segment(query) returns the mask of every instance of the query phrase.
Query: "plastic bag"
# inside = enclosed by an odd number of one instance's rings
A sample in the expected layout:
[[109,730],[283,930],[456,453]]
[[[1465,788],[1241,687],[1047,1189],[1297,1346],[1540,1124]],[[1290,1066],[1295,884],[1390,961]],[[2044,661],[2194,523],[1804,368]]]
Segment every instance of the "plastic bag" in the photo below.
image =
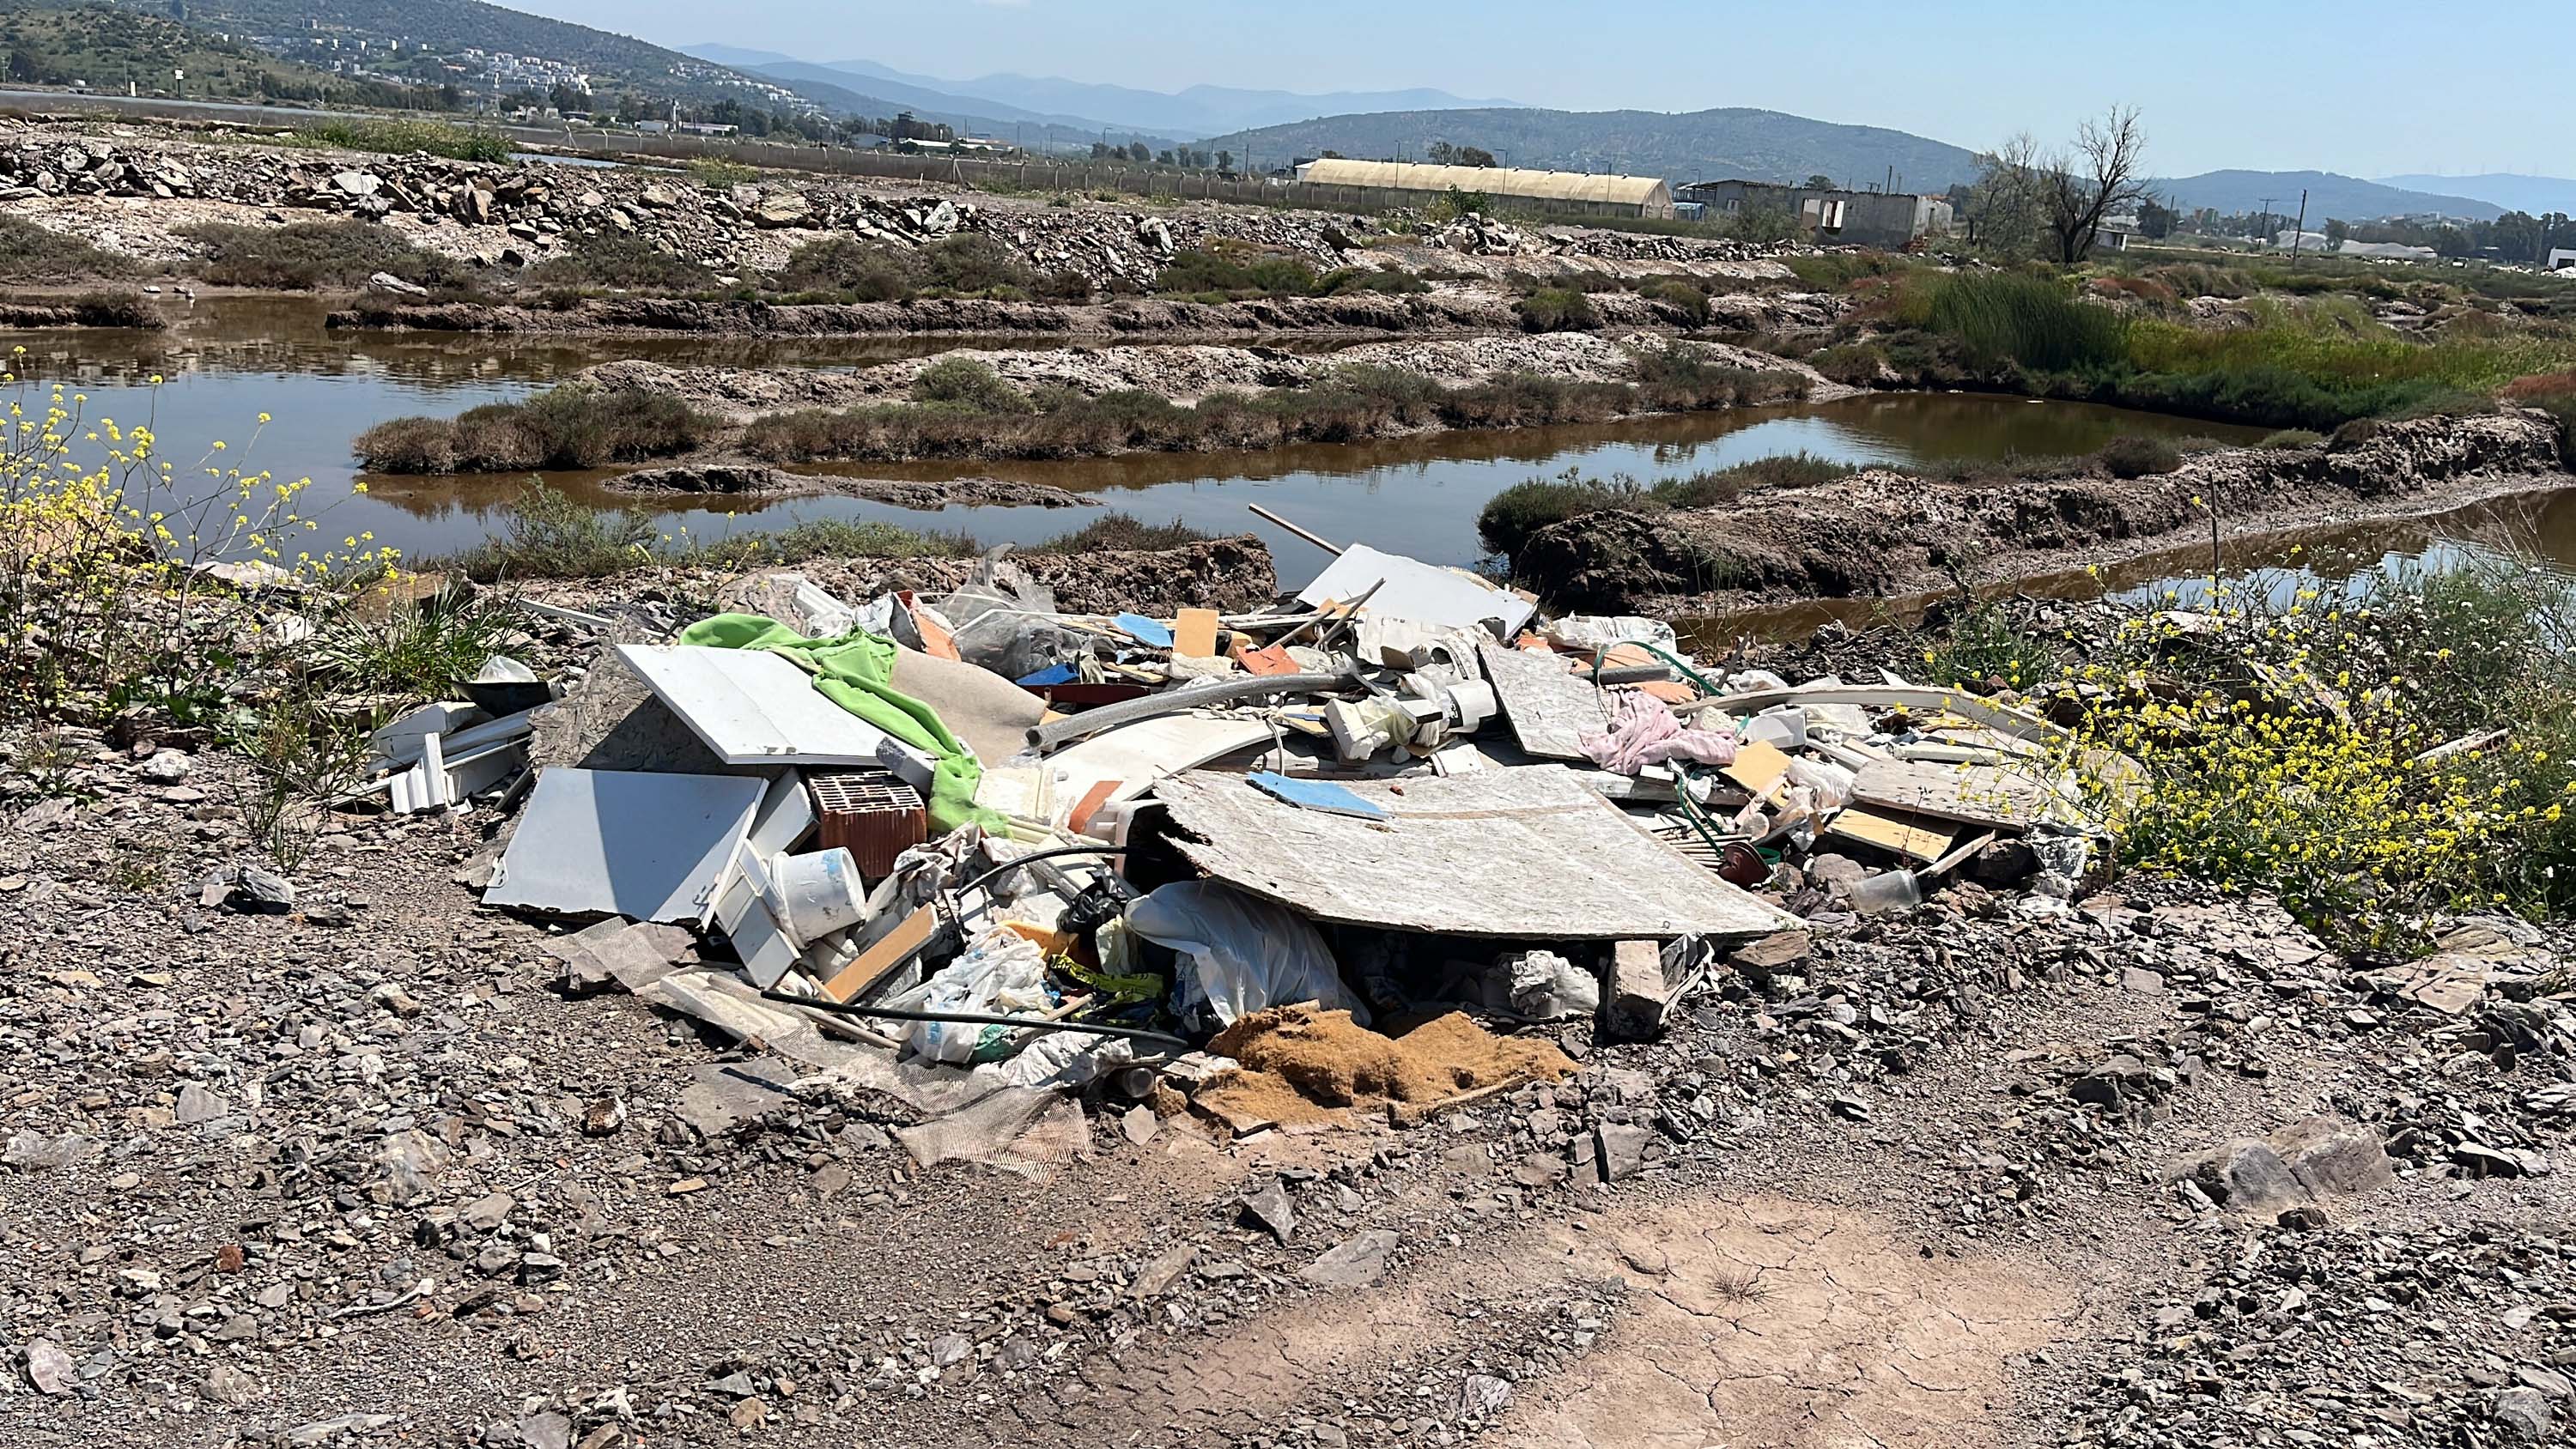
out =
[[1507,984],[1505,1007],[1520,1016],[1533,1021],[1551,1021],[1569,1017],[1593,1016],[1600,1006],[1600,984],[1597,977],[1554,952],[1539,950],[1505,958],[1497,965]]
[[[1049,1005],[1044,986],[1045,956],[1036,943],[1014,931],[997,929],[980,936],[965,952],[918,987],[919,1001],[903,1000],[902,1005],[923,1011],[986,1014],[1009,1014],[1044,1010]],[[1010,1029],[986,1024],[917,1021],[905,1038],[920,1056],[943,1063],[962,1063],[988,1056]]]
[[1277,905],[1213,882],[1182,882],[1161,887],[1129,905],[1125,921],[1130,932],[1178,951],[1193,968],[1181,981],[1186,1006],[1204,999],[1222,1025],[1278,1005],[1313,1001],[1325,1009],[1347,1010],[1363,1026],[1370,1020],[1365,1005],[1349,990],[1325,941],[1310,923]]
[[1607,616],[1569,615],[1546,625],[1543,637],[1561,649],[1587,653],[1627,641],[1654,646],[1670,653],[1679,653],[1679,646],[1675,632],[1669,624],[1636,616]]

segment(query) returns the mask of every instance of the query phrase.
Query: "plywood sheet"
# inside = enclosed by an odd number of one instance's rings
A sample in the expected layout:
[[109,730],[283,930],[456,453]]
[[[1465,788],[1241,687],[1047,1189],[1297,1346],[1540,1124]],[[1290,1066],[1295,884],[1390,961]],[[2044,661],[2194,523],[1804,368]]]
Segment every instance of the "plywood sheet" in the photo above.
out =
[[2055,795],[2026,767],[1954,764],[1893,760],[1873,763],[1858,773],[1853,798],[1864,804],[1951,820],[2024,829],[2047,819]]
[[1561,766],[1536,766],[1399,782],[1353,784],[1353,793],[1388,812],[1384,823],[1306,810],[1274,800],[1238,778],[1202,772],[1179,776],[1157,787],[1183,853],[1210,876],[1323,921],[1480,937],[1583,940],[1768,933],[1798,922],[1674,853]]
[[1586,759],[1580,745],[1581,734],[1599,732],[1607,726],[1607,710],[1598,687],[1571,674],[1562,655],[1517,650],[1489,641],[1479,644],[1479,654],[1486,676],[1495,688],[1506,719],[1523,752],[1537,759],[1576,761]]
[[758,778],[602,771],[553,766],[541,771],[520,824],[484,898],[488,904],[571,914],[616,914],[643,921],[705,923],[714,892],[749,831],[766,783]]
[[1384,581],[1367,605],[1369,613],[1436,626],[1474,628],[1487,617],[1500,619],[1505,637],[1516,634],[1535,612],[1533,604],[1468,576],[1401,555],[1382,552],[1363,544],[1352,544],[1301,592],[1298,600],[1311,606],[1354,599]]

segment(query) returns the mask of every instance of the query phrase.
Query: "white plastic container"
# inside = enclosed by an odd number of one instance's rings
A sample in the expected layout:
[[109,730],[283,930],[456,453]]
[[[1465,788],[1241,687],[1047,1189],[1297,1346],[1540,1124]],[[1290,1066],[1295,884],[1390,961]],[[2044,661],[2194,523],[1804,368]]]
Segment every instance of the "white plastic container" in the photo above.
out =
[[808,943],[866,920],[868,915],[866,887],[851,853],[843,847],[800,855],[780,856],[775,863],[775,887],[786,916],[784,923],[798,941]]

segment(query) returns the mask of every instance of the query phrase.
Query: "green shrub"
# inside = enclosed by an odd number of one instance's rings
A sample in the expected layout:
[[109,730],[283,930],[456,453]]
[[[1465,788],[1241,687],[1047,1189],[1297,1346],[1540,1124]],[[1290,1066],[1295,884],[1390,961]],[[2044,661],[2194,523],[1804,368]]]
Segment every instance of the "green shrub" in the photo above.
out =
[[1060,553],[1084,553],[1114,551],[1167,551],[1216,537],[1176,520],[1161,525],[1148,524],[1124,511],[1110,510],[1097,517],[1083,527],[1035,545],[1032,551]]
[[1597,316],[1583,291],[1551,285],[1531,292],[1515,301],[1514,309],[1524,330],[1536,333],[1585,330],[1597,325]]
[[1650,282],[1639,289],[1639,294],[1649,301],[1671,309],[1678,314],[1685,326],[1696,327],[1706,324],[1710,313],[1708,294],[1691,281],[1677,277]]
[[780,288],[789,292],[834,294],[855,302],[899,301],[910,297],[918,290],[920,270],[910,254],[845,238],[832,238],[800,245],[774,279]]
[[[407,703],[450,698],[457,683],[471,678],[519,623],[510,609],[451,586],[424,600],[395,600],[375,618],[353,607],[331,617],[313,636],[311,657],[314,667],[338,684],[365,694],[394,694]],[[367,586],[361,586],[356,599],[364,601]]]
[[2096,454],[2104,467],[2115,478],[2130,479],[2173,472],[2180,468],[2183,458],[2181,449],[2168,439],[2139,435],[2127,435],[2115,438]]
[[1016,413],[1031,411],[1030,398],[1000,377],[989,365],[968,357],[951,356],[932,363],[916,376],[910,391],[915,401],[928,404],[942,404],[985,412]]
[[1674,509],[1692,509],[1722,506],[1754,491],[1813,487],[1847,477],[1861,469],[1864,465],[1825,458],[1802,451],[1754,459],[1682,478],[1660,481],[1651,489],[1654,499]]
[[423,563],[424,570],[458,573],[482,583],[501,579],[586,578],[610,576],[649,561],[657,534],[653,517],[643,509],[604,510],[587,507],[540,480],[532,479],[516,500],[503,511],[501,533],[476,547],[446,558]]
[[373,274],[383,272],[435,291],[468,291],[472,275],[462,262],[412,246],[399,235],[363,221],[298,222],[277,227],[208,223],[182,229],[204,252],[188,268],[196,277],[215,285],[278,290],[352,289],[362,287]]
[[781,531],[747,533],[699,543],[670,557],[673,562],[730,569],[799,563],[814,559],[891,559],[937,557],[970,557],[982,551],[978,541],[964,532],[923,532],[884,522],[825,518],[803,520]]
[[0,215],[0,283],[35,284],[122,279],[142,270],[132,259],[98,248],[80,238],[42,226],[20,217]]
[[1240,247],[1225,250],[1191,249],[1178,252],[1157,272],[1153,285],[1156,292],[1187,295],[1246,296],[1313,296],[1322,291],[1322,281],[1311,267],[1297,258],[1262,254],[1242,255]]
[[353,445],[363,467],[372,472],[398,474],[584,469],[678,455],[699,447],[711,433],[714,422],[675,397],[636,389],[604,389],[569,383],[520,402],[487,404],[448,420],[413,418],[391,420],[362,433]]
[[1805,360],[1830,380],[1850,386],[1862,387],[1875,386],[1884,380],[1890,365],[1888,355],[1877,345],[1865,342],[1849,342],[1826,347]]
[[635,237],[614,233],[576,239],[569,249],[539,262],[523,273],[527,284],[542,288],[598,287],[665,295],[690,295],[710,288],[713,275],[704,268]]
[[144,294],[124,289],[83,291],[69,299],[67,303],[78,325],[89,327],[158,330],[166,328],[167,319]]
[[926,287],[954,294],[984,294],[1008,289],[1026,292],[1036,279],[1015,258],[1006,244],[988,235],[977,233],[956,233],[914,253]]
[[1607,480],[1583,476],[1578,469],[1570,469],[1556,478],[1533,478],[1503,489],[1488,500],[1478,515],[1478,535],[1488,549],[1508,557],[1516,556],[1532,535],[1544,528],[1571,518],[1604,511],[1657,512],[1664,506],[1633,478],[1622,476]]

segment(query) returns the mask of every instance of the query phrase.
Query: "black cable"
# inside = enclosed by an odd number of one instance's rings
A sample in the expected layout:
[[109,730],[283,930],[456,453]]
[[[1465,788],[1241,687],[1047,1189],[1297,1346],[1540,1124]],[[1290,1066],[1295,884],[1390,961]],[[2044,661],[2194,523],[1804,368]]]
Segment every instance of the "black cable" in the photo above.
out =
[[1186,1038],[1146,1029],[1065,1019],[1055,1020],[980,1013],[919,1011],[897,1008],[859,1005],[774,990],[762,991],[763,999],[846,1015],[903,1021],[1004,1026],[1041,1032],[1070,1031],[1135,1040],[1169,1042],[1185,1053],[1195,1048]]
[[960,897],[991,880],[1027,863],[1072,855],[1124,855],[1128,848],[1115,846],[1066,846],[1030,853],[996,866],[948,892],[953,896]]

